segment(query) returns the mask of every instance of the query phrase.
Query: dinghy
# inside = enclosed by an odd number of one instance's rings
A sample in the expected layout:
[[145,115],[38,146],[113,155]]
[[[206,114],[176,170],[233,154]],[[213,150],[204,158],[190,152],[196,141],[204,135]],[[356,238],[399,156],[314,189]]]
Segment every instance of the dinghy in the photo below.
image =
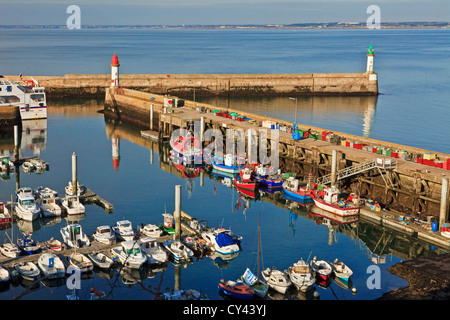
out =
[[332,269],[335,275],[335,276],[344,281],[348,281],[351,276],[353,273],[353,271],[345,264],[337,259],[336,259],[332,262],[334,263],[330,263]]
[[14,265],[14,269],[18,272],[20,276],[26,280],[30,280],[32,281],[38,278],[40,271],[38,267],[33,262],[29,261],[27,262],[21,262],[17,263]]
[[225,282],[224,280],[220,280],[218,287],[219,291],[231,298],[237,299],[250,300],[254,298],[255,292],[255,291],[246,284],[242,282],[229,280]]
[[105,254],[101,252],[94,252],[87,255],[88,257],[96,267],[103,269],[108,269],[112,266],[113,262],[113,260]]
[[63,247],[63,243],[60,241],[52,237],[50,240],[44,242],[45,246],[50,250],[57,252],[62,251]]
[[[70,265],[71,266],[82,273],[86,273],[92,271],[93,269],[93,264],[85,255],[80,253],[75,252],[66,257],[66,258]],[[69,272],[69,267],[67,271]]]
[[314,257],[310,264],[311,267],[314,273],[317,280],[323,280],[328,281],[331,277],[332,269],[329,263],[324,260],[317,260],[317,257]]
[[302,259],[295,263],[290,267],[288,269],[288,274],[292,282],[297,289],[304,292],[308,291],[312,289],[315,282],[315,278],[309,265]]

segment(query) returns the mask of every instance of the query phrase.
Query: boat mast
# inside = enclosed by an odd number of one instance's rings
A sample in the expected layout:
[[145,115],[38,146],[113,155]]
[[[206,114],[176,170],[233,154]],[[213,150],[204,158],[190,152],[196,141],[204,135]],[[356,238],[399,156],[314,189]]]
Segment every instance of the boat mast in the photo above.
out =
[[261,238],[260,233],[260,212],[259,212],[258,229],[258,250],[257,257],[258,261],[257,276],[257,283],[260,283],[259,277],[260,271],[260,242]]

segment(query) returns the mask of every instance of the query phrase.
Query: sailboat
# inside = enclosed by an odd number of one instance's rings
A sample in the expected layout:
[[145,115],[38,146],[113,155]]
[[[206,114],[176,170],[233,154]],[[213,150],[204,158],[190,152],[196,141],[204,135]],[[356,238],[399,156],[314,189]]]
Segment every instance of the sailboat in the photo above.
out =
[[260,244],[261,240],[260,233],[260,216],[259,214],[258,229],[258,268],[256,277],[248,267],[247,267],[244,273],[241,277],[242,281],[246,284],[250,286],[250,288],[254,290],[256,296],[263,298],[265,297],[268,291],[269,287],[266,283],[262,282],[259,277],[260,271],[260,249],[261,245]]
[[[17,245],[17,244],[13,243],[13,220],[14,216],[12,212],[14,205],[12,195],[11,197],[11,202],[10,206],[11,210],[11,234],[10,243],[4,243],[0,245],[0,252],[5,256],[11,258],[17,258],[21,253],[21,251]],[[9,238],[8,234],[5,231],[5,233],[8,237]]]

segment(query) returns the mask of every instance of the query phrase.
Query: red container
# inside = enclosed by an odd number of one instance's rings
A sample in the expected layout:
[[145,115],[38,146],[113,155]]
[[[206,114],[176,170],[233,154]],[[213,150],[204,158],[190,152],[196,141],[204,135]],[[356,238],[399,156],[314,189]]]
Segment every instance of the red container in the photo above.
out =
[[358,144],[356,142],[353,146],[353,148],[357,149],[362,150],[362,144]]
[[427,165],[435,167],[436,166],[434,161],[433,160],[429,160],[429,164]]
[[372,147],[372,153],[377,153],[377,148],[376,147]]
[[443,162],[435,162],[435,166],[439,168],[443,168]]
[[425,159],[424,158],[422,163],[425,165],[430,165],[430,161],[431,160]]
[[309,133],[307,130],[305,133],[304,131],[304,136],[305,138],[309,138]]
[[450,169],[450,167],[449,163],[445,162],[443,164],[443,169],[448,170]]
[[398,158],[398,153],[396,152],[391,152],[391,157]]
[[423,163],[423,159],[418,157],[417,159],[417,163],[422,164]]
[[350,142],[346,141],[346,147],[350,147]]
[[450,165],[450,158],[447,159],[447,164]]

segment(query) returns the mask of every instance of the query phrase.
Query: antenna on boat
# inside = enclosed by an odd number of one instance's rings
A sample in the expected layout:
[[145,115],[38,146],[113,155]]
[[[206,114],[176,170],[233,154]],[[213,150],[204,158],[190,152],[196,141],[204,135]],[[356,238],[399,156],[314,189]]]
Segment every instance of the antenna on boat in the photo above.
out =
[[312,253],[312,251],[311,251],[306,262],[307,264],[309,261],[310,257]]

